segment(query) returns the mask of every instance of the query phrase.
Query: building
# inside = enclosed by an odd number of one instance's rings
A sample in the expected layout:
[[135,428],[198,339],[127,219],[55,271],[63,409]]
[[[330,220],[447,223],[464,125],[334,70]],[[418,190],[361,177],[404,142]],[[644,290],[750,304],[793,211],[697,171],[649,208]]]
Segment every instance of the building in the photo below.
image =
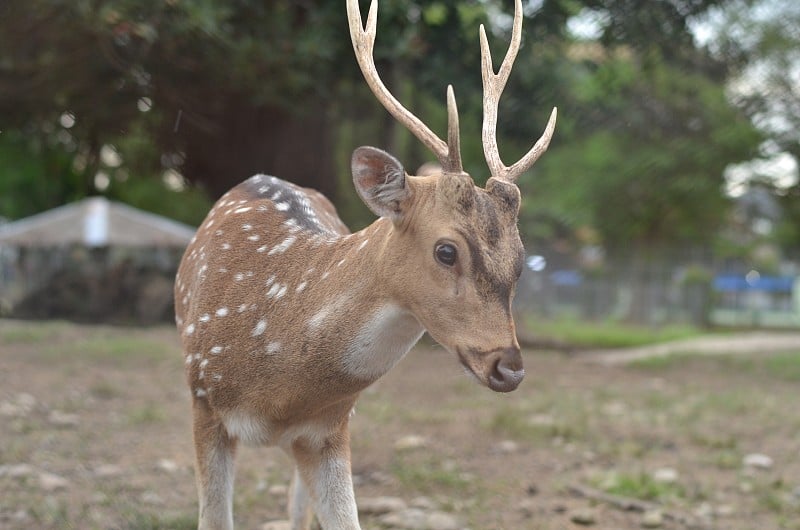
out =
[[21,318],[61,318],[80,321],[103,322],[150,323],[172,320],[172,282],[182,253],[196,231],[192,227],[100,197],[92,197],[0,226],[0,315]]

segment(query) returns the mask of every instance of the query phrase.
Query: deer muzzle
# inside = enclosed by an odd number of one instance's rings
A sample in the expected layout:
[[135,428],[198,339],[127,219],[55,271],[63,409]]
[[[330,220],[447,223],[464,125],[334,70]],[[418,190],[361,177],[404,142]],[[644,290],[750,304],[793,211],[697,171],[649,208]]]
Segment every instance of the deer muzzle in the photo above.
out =
[[523,366],[519,347],[510,347],[498,351],[492,352],[487,360],[489,363],[490,369],[487,379],[487,383],[489,388],[497,392],[509,392],[516,389],[524,377],[525,373]]
[[475,350],[457,350],[460,361],[480,382],[496,392],[510,392],[516,389],[524,377],[525,373],[519,347],[513,345],[512,347],[493,350],[488,352]]

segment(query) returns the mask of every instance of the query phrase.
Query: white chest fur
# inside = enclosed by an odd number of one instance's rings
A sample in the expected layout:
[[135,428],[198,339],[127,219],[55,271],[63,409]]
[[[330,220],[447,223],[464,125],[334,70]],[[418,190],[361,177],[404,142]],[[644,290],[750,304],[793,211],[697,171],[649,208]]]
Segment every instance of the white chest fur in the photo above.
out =
[[342,358],[343,367],[348,374],[363,380],[375,380],[389,371],[413,346],[425,330],[411,313],[393,304],[388,304],[378,308],[366,321],[352,339]]

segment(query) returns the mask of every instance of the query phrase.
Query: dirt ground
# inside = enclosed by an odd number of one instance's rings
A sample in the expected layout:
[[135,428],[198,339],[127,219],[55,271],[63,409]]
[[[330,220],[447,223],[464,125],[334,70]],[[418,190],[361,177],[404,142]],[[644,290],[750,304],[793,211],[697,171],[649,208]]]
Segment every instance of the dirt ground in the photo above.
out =
[[[789,353],[706,357],[686,355],[611,367],[589,362],[583,357],[544,352],[525,352],[527,377],[516,393],[495,394],[469,380],[452,357],[434,344],[421,344],[384,378],[363,394],[352,422],[353,466],[357,498],[390,496],[452,514],[464,529],[633,529],[649,523],[654,528],[800,529],[800,345]],[[138,329],[0,320],[0,529],[190,529],[197,523],[188,396],[176,334],[170,327]],[[257,529],[267,521],[285,518],[285,487],[292,472],[287,458],[275,449],[243,448],[238,455],[235,510],[236,528]],[[384,528],[378,517],[363,516],[363,528]]]

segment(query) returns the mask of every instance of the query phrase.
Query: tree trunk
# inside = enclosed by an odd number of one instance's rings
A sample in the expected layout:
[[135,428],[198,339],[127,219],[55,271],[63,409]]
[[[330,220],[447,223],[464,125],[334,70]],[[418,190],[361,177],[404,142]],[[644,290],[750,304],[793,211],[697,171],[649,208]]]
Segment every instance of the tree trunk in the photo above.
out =
[[182,126],[186,162],[183,168],[184,174],[191,182],[202,184],[215,199],[237,183],[257,173],[270,174],[300,185],[318,189],[333,201],[336,194],[336,179],[332,154],[331,129],[327,114],[321,105],[295,113],[272,107],[254,108],[233,103],[215,121],[213,131],[188,124]]

